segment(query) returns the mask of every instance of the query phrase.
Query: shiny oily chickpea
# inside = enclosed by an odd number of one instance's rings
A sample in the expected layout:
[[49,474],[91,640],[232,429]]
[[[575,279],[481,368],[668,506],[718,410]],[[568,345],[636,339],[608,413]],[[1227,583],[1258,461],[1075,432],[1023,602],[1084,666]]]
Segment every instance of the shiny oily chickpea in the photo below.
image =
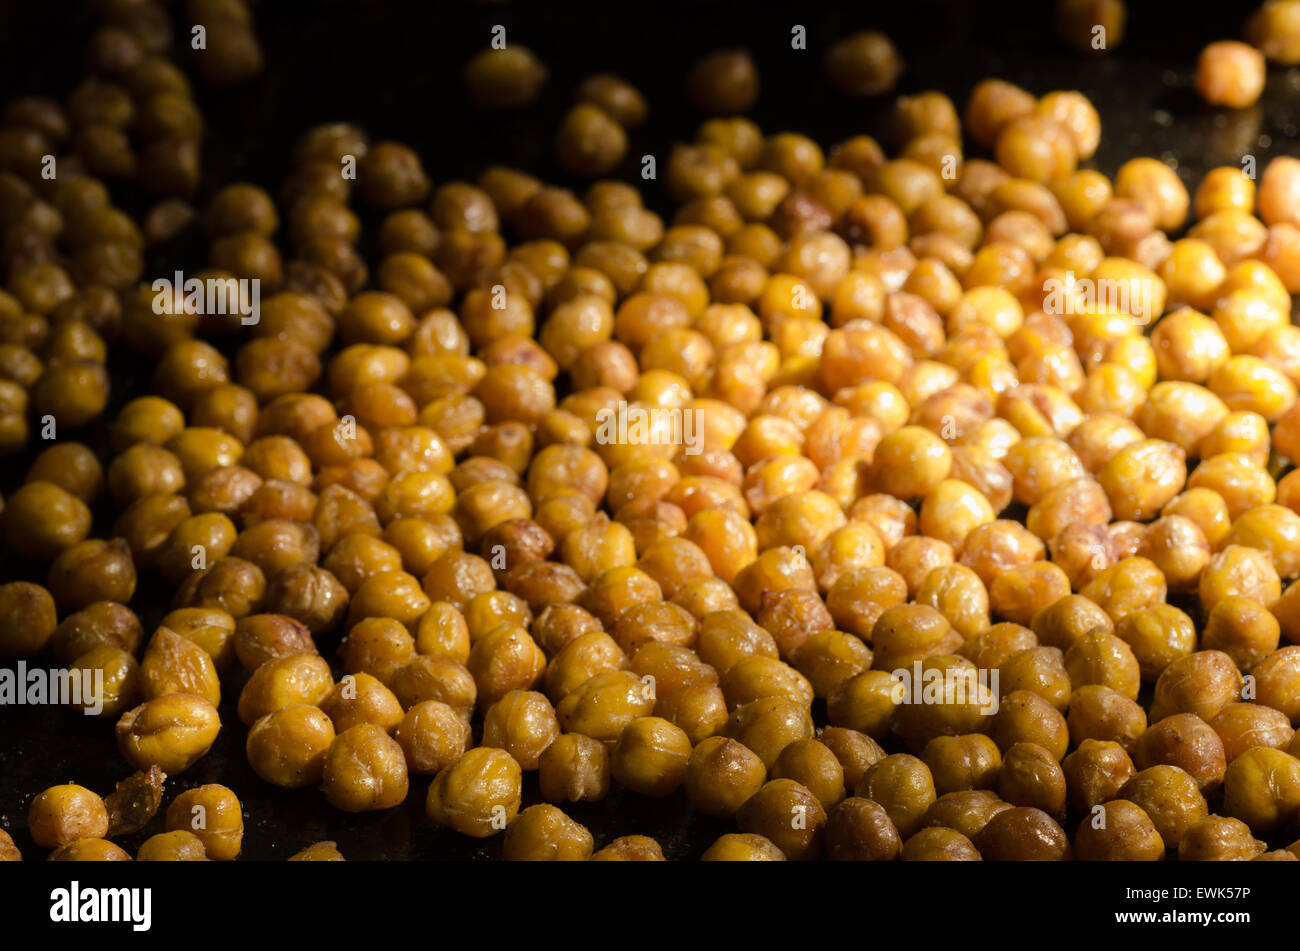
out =
[[823,849],[826,813],[814,795],[806,788],[791,779],[774,779],[769,781],[742,806],[736,816],[739,827],[747,833],[762,835],[774,843],[789,860],[796,861],[814,860],[820,857]]
[[665,861],[661,846],[651,837],[636,835],[618,837],[601,849],[592,854],[590,861]]
[[28,812],[28,829],[34,841],[44,848],[55,849],[80,839],[101,838],[108,833],[109,817],[103,799],[88,789],[73,784],[50,787],[34,798]]
[[1280,638],[1280,628],[1277,620],[1263,605],[1253,599],[1240,596],[1229,596],[1219,601],[1209,613],[1202,636],[1201,644],[1204,649],[1222,651],[1232,658],[1240,669],[1248,672],[1278,649]]
[[250,729],[246,743],[246,753],[253,770],[265,781],[282,788],[304,788],[321,782],[327,753],[335,738],[335,729],[330,717],[317,707],[298,704],[284,708],[259,719]]
[[970,839],[955,830],[935,827],[921,829],[904,843],[900,855],[901,861],[981,861],[980,854]]
[[116,732],[120,750],[129,763],[142,770],[157,766],[171,776],[183,771],[208,752],[220,728],[220,720],[216,708],[204,698],[190,694],[173,693],[149,701],[124,713],[117,723]]
[[88,504],[92,504],[104,488],[104,476],[103,469],[91,450],[81,443],[69,442],[55,444],[39,454],[28,469],[24,482],[39,481],[49,482],[59,486]]
[[1073,851],[1068,838],[1058,824],[1045,811],[1032,807],[1015,807],[1000,812],[991,818],[974,840],[981,856],[988,861],[1061,861],[1073,858]]
[[1240,820],[1211,814],[1186,830],[1178,848],[1179,861],[1248,861],[1263,853],[1268,846],[1254,837],[1249,826]]
[[923,761],[907,754],[893,754],[870,767],[857,785],[854,795],[879,803],[885,810],[904,840],[920,829],[925,813],[936,800],[934,782],[929,769]]
[[256,669],[245,685],[239,697],[238,710],[241,721],[249,725],[262,717],[291,705],[301,703],[317,706],[328,696],[334,685],[328,662],[316,654],[300,653],[268,660]]
[[426,804],[427,814],[435,824],[448,827],[473,838],[485,838],[503,830],[519,811],[521,795],[521,770],[517,762],[506,751],[481,747],[468,751],[439,773],[430,787]]
[[[67,617],[54,630],[49,642],[55,656],[63,663],[67,663],[89,650],[99,647],[112,647],[134,652],[142,636],[141,625],[134,612],[122,605],[107,601],[94,603]],[[10,596],[27,591],[37,592],[41,589],[23,582],[13,582],[16,587],[2,586],[0,591]],[[6,604],[5,617],[20,617],[20,609],[14,604]],[[45,599],[37,593],[33,604],[42,605]],[[41,629],[42,638],[47,634]]]
[[1009,692],[1002,700],[992,722],[989,733],[1003,754],[1017,742],[1031,742],[1043,747],[1059,760],[1063,758],[1068,748],[1070,735],[1065,718],[1048,702],[1035,694],[1022,690]]
[[669,795],[680,786],[687,772],[687,763],[691,754],[691,743],[685,732],[670,722],[658,717],[642,717],[627,723],[611,755],[612,776],[622,785],[631,790],[648,796],[661,797]]
[[555,806],[544,803],[531,806],[524,810],[509,824],[504,838],[503,857],[508,861],[585,861],[591,858],[594,840],[590,832]]
[[887,812],[879,804],[867,799],[855,796],[843,800],[829,811],[825,832],[826,857],[833,861],[891,861],[898,857],[902,842]]
[[161,833],[152,836],[143,843],[137,853],[136,861],[208,861],[203,841],[194,833],[183,830],[176,830],[171,832]]
[[453,763],[468,750],[473,740],[468,721],[455,709],[437,700],[425,700],[411,706],[392,733],[405,755],[409,771],[416,774],[435,774]]
[[369,674],[359,673],[346,675],[339,681],[321,703],[320,708],[330,718],[336,732],[341,732],[360,723],[374,723],[391,732],[403,721],[403,711],[400,703],[390,689]]
[[192,694],[204,698],[215,707],[220,703],[220,684],[216,668],[211,655],[198,644],[164,627],[160,627],[151,640],[140,664],[141,689],[146,699],[150,700],[174,693]]
[[1074,842],[1077,858],[1082,861],[1159,861],[1165,857],[1165,843],[1152,820],[1139,805],[1124,799],[1116,799],[1101,806],[1102,813],[1085,819],[1080,825]]
[[761,834],[729,833],[720,837],[701,855],[701,861],[786,861],[786,856],[776,844]]
[[105,839],[95,838],[86,838],[69,843],[50,853],[47,860],[52,861],[132,861],[129,853]]
[[1195,81],[1196,90],[1209,104],[1244,110],[1257,102],[1264,89],[1265,65],[1263,54],[1253,47],[1238,41],[1225,40],[1212,43],[1203,49],[1198,60]]
[[202,842],[207,859],[226,861],[236,859],[241,849],[243,831],[242,808],[236,796],[226,787],[216,784],[207,784],[181,793],[173,801],[166,814],[166,825],[168,832],[184,832],[192,834]]
[[1071,696],[1067,723],[1070,741],[1078,743],[1085,739],[1093,739],[1117,742],[1127,750],[1133,749],[1148,725],[1146,712],[1141,705],[1106,686],[1093,684],[1079,687]]
[[1115,628],[1115,634],[1129,646],[1138,662],[1143,681],[1155,681],[1171,663],[1194,652],[1198,643],[1193,621],[1187,614],[1171,605],[1162,604],[1133,612],[1122,619]]
[[1193,713],[1209,723],[1229,703],[1241,699],[1241,675],[1230,656],[1218,650],[1202,650],[1171,662],[1158,677],[1150,713],[1154,721],[1176,713]]
[[688,798],[695,809],[706,815],[729,818],[765,784],[767,773],[764,764],[754,752],[736,740],[714,735],[700,742],[690,754],[682,781]]
[[967,734],[958,736],[936,736],[927,742],[921,756],[933,775],[936,792],[941,795],[954,791],[991,788],[997,783],[997,776],[1002,764],[1001,754],[991,739],[981,734]]
[[1224,781],[1224,813],[1246,823],[1254,834],[1268,834],[1283,826],[1293,825],[1300,810],[1300,760],[1281,751],[1258,746],[1246,752],[1229,764]]
[[20,557],[46,562],[85,539],[90,532],[91,512],[83,501],[54,483],[37,480],[25,483],[7,499],[0,517],[0,521],[9,550]]
[[106,717],[116,717],[139,701],[139,667],[133,655],[118,648],[105,646],[93,648],[78,656],[68,664],[69,671],[80,677],[80,683],[87,684],[86,677],[103,677],[102,688],[92,696],[83,691],[79,705],[84,713]]
[[322,789],[329,803],[342,811],[357,812],[386,809],[399,805],[405,800],[409,787],[407,768],[403,748],[378,725],[366,723],[354,726],[335,737],[324,756]]
[[1202,573],[1198,585],[1198,594],[1202,608],[1208,613],[1223,599],[1232,596],[1248,597],[1266,605],[1274,603],[1281,595],[1281,584],[1270,555],[1266,552],[1240,545],[1227,545],[1214,555]]
[[1230,762],[1248,750],[1257,746],[1286,750],[1292,744],[1295,733],[1286,714],[1262,704],[1233,702],[1226,705],[1209,724],[1221,740],[1226,761]]

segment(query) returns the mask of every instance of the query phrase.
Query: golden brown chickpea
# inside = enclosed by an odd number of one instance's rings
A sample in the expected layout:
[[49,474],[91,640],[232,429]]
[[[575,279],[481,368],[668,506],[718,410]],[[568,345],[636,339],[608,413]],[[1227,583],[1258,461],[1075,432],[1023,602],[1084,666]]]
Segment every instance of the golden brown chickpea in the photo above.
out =
[[1238,109],[1248,108],[1258,100],[1264,88],[1265,74],[1264,56],[1255,48],[1239,41],[1224,40],[1211,43],[1203,49],[1198,60],[1195,82],[1197,91],[1209,104]]
[[30,834],[37,845],[51,849],[59,848],[80,839],[101,838],[108,833],[109,818],[103,799],[91,791],[78,785],[69,784],[50,787],[34,798],[28,811],[28,826]]
[[1147,716],[1142,707],[1134,701],[1105,686],[1093,684],[1080,687],[1071,695],[1068,722],[1070,741],[1078,743],[1086,739],[1093,739],[1117,742],[1127,750],[1132,750],[1147,727]]
[[503,856],[507,861],[585,861],[592,857],[593,837],[585,827],[568,817],[563,811],[548,803],[529,806],[510,822],[504,839]]
[[116,725],[118,744],[124,757],[139,770],[155,765],[172,776],[186,769],[204,755],[214,742],[220,727],[220,721],[216,708],[204,698],[189,694],[173,693],[149,701],[124,713]]
[[1017,742],[1032,742],[1048,750],[1058,761],[1063,758],[1068,748],[1070,737],[1065,718],[1048,702],[1035,694],[1022,690],[1011,692],[1003,698],[991,724],[990,735],[1003,753]]
[[951,829],[934,827],[921,829],[904,843],[899,857],[904,861],[981,861],[980,854],[971,841],[961,833]]
[[991,739],[981,734],[967,734],[959,736],[936,736],[927,742],[921,757],[929,768],[934,779],[936,792],[940,795],[955,791],[990,788],[995,785],[1002,762],[1001,754]]
[[208,861],[203,842],[195,833],[184,830],[176,830],[169,832],[156,834],[143,842],[136,856],[137,861]]
[[476,838],[485,838],[503,830],[519,811],[521,771],[517,762],[507,752],[490,748],[471,749],[440,772],[430,786],[426,807],[429,816],[435,823]]
[[395,730],[403,720],[403,711],[400,703],[390,689],[368,673],[346,674],[321,702],[320,708],[331,720],[336,732],[341,732],[360,723],[374,723],[389,731]]
[[255,670],[240,694],[238,709],[240,719],[248,726],[258,719],[285,707],[298,703],[318,706],[329,694],[334,685],[328,662],[317,654],[298,653],[266,661]]
[[141,690],[147,701],[175,693],[191,694],[204,698],[214,707],[220,703],[220,684],[216,668],[211,655],[198,644],[164,627],[160,627],[148,645],[140,665]]
[[9,497],[0,516],[9,550],[20,557],[46,562],[85,539],[90,531],[90,510],[83,501],[54,483],[37,480],[27,482]]
[[1069,804],[1079,813],[1090,814],[1097,806],[1116,798],[1119,790],[1135,773],[1134,765],[1124,747],[1113,741],[1085,739],[1062,763],[1068,794]]
[[1015,807],[1000,812],[991,818],[977,836],[975,842],[984,860],[997,861],[1019,860],[1058,861],[1071,859],[1073,852],[1069,840],[1059,825],[1046,813],[1034,807]]
[[814,860],[820,857],[823,849],[826,814],[818,800],[808,789],[789,779],[775,779],[769,781],[743,805],[737,814],[737,822],[741,829],[752,834],[762,835],[774,843],[787,858],[794,861]]
[[1126,799],[1116,799],[1100,807],[1102,811],[1084,819],[1080,825],[1074,842],[1078,859],[1084,861],[1158,861],[1164,859],[1165,843],[1151,819],[1141,807]]
[[875,739],[883,738],[889,730],[891,718],[899,702],[900,679],[884,670],[869,670],[843,681],[826,699],[830,723],[857,730]]
[[1188,828],[1179,844],[1178,857],[1180,861],[1237,861],[1251,860],[1262,853],[1268,847],[1252,835],[1250,827],[1238,819],[1214,815],[1210,815]]
[[1141,770],[1157,765],[1171,765],[1181,768],[1196,780],[1202,793],[1206,795],[1221,784],[1226,766],[1223,742],[1210,725],[1193,714],[1176,714],[1151,725],[1138,742],[1133,750],[1135,766]]
[[1260,746],[1286,750],[1294,739],[1294,731],[1286,714],[1262,704],[1234,702],[1224,706],[1210,724],[1222,743],[1226,761],[1230,762],[1249,749]]
[[386,809],[399,805],[405,800],[409,787],[407,768],[402,747],[376,724],[364,723],[352,727],[337,736],[330,745],[324,757],[322,788],[329,803],[342,811],[357,812]]
[[335,729],[328,715],[316,707],[298,703],[257,719],[250,729],[246,743],[246,753],[253,770],[265,781],[282,788],[304,788],[321,782],[327,753],[335,738]]
[[1280,827],[1293,824],[1300,806],[1300,761],[1279,750],[1257,747],[1246,752],[1229,764],[1224,780],[1224,811],[1230,816],[1246,823],[1254,834],[1269,834]]
[[618,837],[602,849],[592,854],[591,861],[665,861],[661,846],[651,837],[636,835]]
[[203,846],[204,854],[208,859],[226,861],[237,857],[241,848],[243,832],[242,807],[233,792],[221,785],[208,784],[180,793],[166,812],[166,825],[168,832],[186,832],[198,838]]
[[38,585],[16,580],[0,586],[0,657],[11,659],[30,657],[39,653],[56,633],[57,617],[55,601],[46,589]]
[[97,838],[86,838],[69,843],[51,852],[48,861],[132,861],[129,853],[105,839]]
[[780,848],[769,839],[760,834],[728,833],[720,837],[701,855],[701,861],[786,861],[786,857]]
[[1022,89],[1004,81],[995,79],[986,79],[976,86],[967,102],[965,113],[965,122],[972,138],[979,144],[987,148],[992,147],[1002,127],[1015,118],[1028,115],[1033,112],[1035,105],[1034,97]]
[[1159,765],[1138,772],[1119,790],[1119,797],[1133,802],[1147,813],[1164,841],[1166,848],[1177,848],[1187,829],[1208,815],[1207,806],[1194,778],[1177,766]]
[[929,769],[923,761],[907,754],[893,754],[870,767],[856,786],[855,795],[878,803],[885,809],[898,832],[905,839],[919,830],[926,812],[936,799],[934,782]]

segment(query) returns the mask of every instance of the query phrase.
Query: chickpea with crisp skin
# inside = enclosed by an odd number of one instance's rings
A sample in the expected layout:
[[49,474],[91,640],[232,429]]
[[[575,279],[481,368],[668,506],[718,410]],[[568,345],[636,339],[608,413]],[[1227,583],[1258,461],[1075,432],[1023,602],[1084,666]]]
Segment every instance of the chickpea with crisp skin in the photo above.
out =
[[521,795],[520,785],[522,772],[517,762],[505,751],[488,748],[477,748],[469,751],[439,773],[429,788],[426,804],[427,814],[436,824],[452,828],[462,834],[477,838],[485,838],[503,830],[519,811]]
[[350,728],[334,738],[323,758],[322,788],[327,800],[335,807],[348,812],[357,812],[386,809],[398,805],[405,800],[409,786],[405,756],[401,746],[381,728],[373,724],[363,723]]
[[28,819],[29,832],[36,843],[45,848],[55,849],[81,839],[104,837],[108,832],[109,818],[103,799],[84,787],[69,784],[49,788],[36,797],[29,808]]
[[229,788],[218,784],[208,784],[180,793],[166,811],[165,822],[167,831],[189,831],[202,841],[207,858],[218,861],[234,860],[241,850],[244,827],[241,802]]
[[503,846],[503,857],[508,861],[585,861],[591,857],[594,841],[590,831],[566,815],[561,809],[547,803],[530,806],[512,820],[507,828]]
[[298,703],[266,715],[251,725],[246,743],[246,752],[251,766],[262,779],[281,788],[302,788],[316,784],[321,780],[327,754],[335,738],[335,728],[329,717],[319,708]]

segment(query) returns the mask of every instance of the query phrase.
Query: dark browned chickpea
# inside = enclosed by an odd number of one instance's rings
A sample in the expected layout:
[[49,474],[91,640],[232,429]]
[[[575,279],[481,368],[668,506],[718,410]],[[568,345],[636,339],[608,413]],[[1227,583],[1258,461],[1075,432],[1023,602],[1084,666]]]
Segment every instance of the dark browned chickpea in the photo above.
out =
[[888,814],[882,806],[870,800],[854,796],[843,800],[828,812],[825,834],[826,857],[833,861],[892,861],[899,855],[901,840]]
[[1014,807],[1000,812],[991,818],[974,840],[982,857],[992,861],[1059,861],[1073,858],[1073,852],[1068,838],[1062,829],[1046,812],[1032,807]]
[[882,94],[892,89],[902,69],[902,62],[894,45],[886,35],[875,31],[862,31],[840,39],[827,50],[824,67],[833,85],[848,96],[865,97]]
[[1022,742],[1015,744],[1006,751],[998,777],[997,792],[1001,798],[1015,806],[1033,806],[1061,820],[1065,817],[1067,793],[1067,779],[1058,761],[1050,752],[1035,744]]
[[1075,841],[1077,856],[1080,861],[1158,861],[1164,858],[1165,843],[1151,819],[1141,807],[1126,799],[1116,799],[1100,807],[1102,811],[1085,818],[1079,827]]

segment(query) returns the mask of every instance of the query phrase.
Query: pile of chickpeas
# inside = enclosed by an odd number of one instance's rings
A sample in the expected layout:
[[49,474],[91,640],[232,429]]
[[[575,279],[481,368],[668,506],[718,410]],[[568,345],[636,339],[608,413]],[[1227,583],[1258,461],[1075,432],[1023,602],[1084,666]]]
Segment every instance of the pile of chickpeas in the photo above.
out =
[[[996,78],[978,83],[961,109],[940,91],[898,98],[885,141],[861,134],[828,149],[796,131],[765,132],[741,115],[760,95],[758,67],[743,50],[718,50],[689,72],[688,100],[711,117],[661,162],[672,219],[646,208],[639,184],[608,180],[650,107],[633,85],[609,73],[583,82],[554,142],[560,166],[591,183],[580,193],[498,165],[471,181],[432,183],[416,151],[340,122],[306,131],[278,190],[240,181],[216,191],[197,221],[211,241],[208,276],[260,281],[258,323],[156,305],[138,264],[114,284],[88,278],[125,345],[152,358],[152,392],[114,407],[107,458],[66,440],[43,451],[0,515],[9,551],[48,566],[47,582],[0,585],[0,654],[104,675],[103,718],[130,776],[109,799],[70,783],[33,797],[26,831],[57,860],[131,859],[112,839],[165,815],[139,860],[233,860],[244,836],[238,791],[213,783],[171,794],[224,730],[238,731],[257,777],[355,814],[423,798],[428,822],[476,839],[501,835],[506,859],[664,860],[651,828],[602,842],[565,811],[622,789],[643,797],[683,796],[698,813],[735,823],[703,852],[704,860],[1299,859],[1300,840],[1300,353],[1290,294],[1300,291],[1300,160],[1273,158],[1256,182],[1238,167],[1214,168],[1192,192],[1157,158],[1133,157],[1110,178],[1091,167],[1102,120],[1080,92],[1036,94]],[[90,174],[69,176],[10,225],[27,235],[59,211],[68,248],[139,247],[140,233]],[[539,59],[515,44],[475,56],[464,72],[471,99],[485,108],[526,107],[549,80]],[[876,95],[894,86],[902,60],[881,34],[847,37],[824,58],[829,79],[848,95]],[[96,330],[82,291],[34,277],[11,292],[17,322]],[[602,420],[619,411],[680,410],[698,421],[700,443],[600,439]],[[1300,48],[1300,0],[1270,0],[1251,23],[1252,41],[1279,62]],[[0,371],[18,391],[69,363],[9,344]],[[152,632],[133,603],[141,576],[160,579],[173,600]],[[93,417],[107,401],[71,380],[58,398]],[[336,842],[286,844],[299,860],[342,860]],[[91,506],[108,498],[116,515],[109,538],[91,538]],[[921,703],[896,670],[948,685]],[[39,184],[12,170],[6,209]],[[1083,3],[1064,2],[1059,22],[1076,33]],[[376,257],[362,252],[363,220],[377,223]],[[40,113],[52,142],[62,109],[43,102]],[[524,773],[534,773],[542,801],[524,806]],[[20,857],[1,829],[0,858]]]

